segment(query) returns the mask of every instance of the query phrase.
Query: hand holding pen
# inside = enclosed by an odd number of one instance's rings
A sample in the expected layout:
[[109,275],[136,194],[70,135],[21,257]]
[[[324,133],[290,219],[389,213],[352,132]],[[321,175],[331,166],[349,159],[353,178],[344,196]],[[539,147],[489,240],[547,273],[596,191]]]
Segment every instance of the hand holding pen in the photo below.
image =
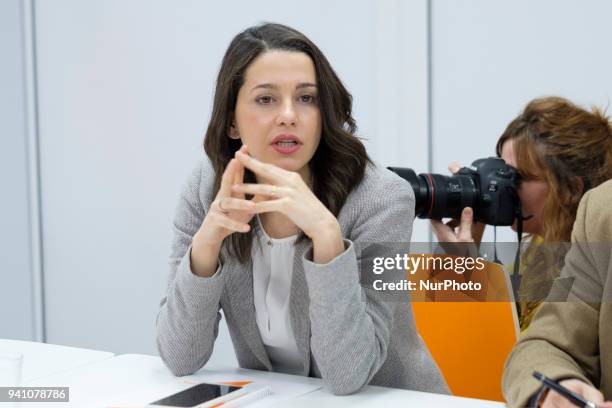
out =
[[539,406],[543,408],[573,408],[577,407],[596,408],[612,408],[612,402],[604,402],[604,398],[602,393],[594,387],[578,379],[569,379],[558,382],[549,379],[537,371],[532,375],[542,382],[544,387],[549,388],[546,396]]

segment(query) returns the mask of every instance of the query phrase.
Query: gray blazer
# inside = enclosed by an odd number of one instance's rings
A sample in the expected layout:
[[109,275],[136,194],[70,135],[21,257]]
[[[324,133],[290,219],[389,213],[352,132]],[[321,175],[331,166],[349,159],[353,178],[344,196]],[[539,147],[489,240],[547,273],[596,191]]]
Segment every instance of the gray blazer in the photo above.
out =
[[[358,264],[363,260],[355,247],[366,243],[389,242],[409,243],[414,219],[414,196],[410,185],[388,170],[369,165],[363,181],[349,195],[338,217],[345,242],[345,251],[327,264],[312,263],[312,242],[307,239],[296,246],[290,298],[291,325],[303,360],[303,375],[320,377],[327,388],[335,394],[351,394],[368,384],[448,394],[448,388],[435,362],[417,332],[410,303],[382,301],[380,292],[360,286]],[[212,353],[222,309],[227,323],[240,367],[263,370],[273,370],[265,350],[256,321],[253,294],[252,263],[242,264],[221,250],[221,270],[209,278],[198,277],[190,271],[191,242],[213,200],[212,191],[214,172],[208,160],[204,158],[191,175],[182,192],[174,217],[174,232],[170,260],[170,273],[166,296],[162,298],[157,319],[157,344],[160,356],[171,372],[178,376],[192,374],[203,367]],[[366,256],[382,256],[370,253]]]

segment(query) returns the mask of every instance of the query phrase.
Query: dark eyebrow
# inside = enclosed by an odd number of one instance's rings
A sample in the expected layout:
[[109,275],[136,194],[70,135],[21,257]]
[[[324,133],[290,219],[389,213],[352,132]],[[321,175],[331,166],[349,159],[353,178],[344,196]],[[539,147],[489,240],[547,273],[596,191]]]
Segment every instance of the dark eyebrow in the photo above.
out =
[[[263,83],[253,87],[251,91],[253,91],[257,89],[275,89],[279,88],[275,85],[270,83]],[[299,83],[296,87],[296,89],[299,89],[312,87],[317,88],[317,85],[313,83],[307,82],[303,83]]]
[[274,85],[269,83],[262,83],[264,84],[260,84],[252,88],[251,91],[258,89],[274,89],[278,88]]
[[296,89],[299,89],[311,87],[317,88],[317,85],[313,83],[301,83],[297,85]]

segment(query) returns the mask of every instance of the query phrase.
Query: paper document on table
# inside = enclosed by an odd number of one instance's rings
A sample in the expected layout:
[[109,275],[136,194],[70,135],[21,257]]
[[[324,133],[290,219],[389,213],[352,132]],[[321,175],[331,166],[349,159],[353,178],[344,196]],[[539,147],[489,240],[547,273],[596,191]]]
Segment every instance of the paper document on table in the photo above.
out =
[[192,382],[198,382],[221,383],[226,384],[234,382],[241,382],[250,381],[249,386],[260,388],[269,387],[271,391],[270,395],[248,404],[248,408],[255,408],[269,406],[283,402],[302,395],[322,388],[321,379],[283,374],[264,371],[237,369],[209,370],[205,369],[196,374],[183,378]]

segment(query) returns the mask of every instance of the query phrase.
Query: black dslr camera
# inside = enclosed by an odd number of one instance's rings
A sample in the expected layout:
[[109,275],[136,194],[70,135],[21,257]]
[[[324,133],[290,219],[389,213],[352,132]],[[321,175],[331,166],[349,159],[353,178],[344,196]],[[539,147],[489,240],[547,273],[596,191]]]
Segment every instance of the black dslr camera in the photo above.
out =
[[521,206],[517,191],[519,180],[519,174],[515,168],[505,163],[504,159],[493,157],[475,160],[470,167],[463,167],[455,174],[451,176],[424,173],[417,176],[413,170],[408,168],[388,167],[411,184],[415,194],[415,215],[421,218],[433,219],[452,218],[460,218],[462,210],[466,207],[472,207],[474,214],[474,220],[490,225],[503,226],[512,225],[515,219],[522,217]]

